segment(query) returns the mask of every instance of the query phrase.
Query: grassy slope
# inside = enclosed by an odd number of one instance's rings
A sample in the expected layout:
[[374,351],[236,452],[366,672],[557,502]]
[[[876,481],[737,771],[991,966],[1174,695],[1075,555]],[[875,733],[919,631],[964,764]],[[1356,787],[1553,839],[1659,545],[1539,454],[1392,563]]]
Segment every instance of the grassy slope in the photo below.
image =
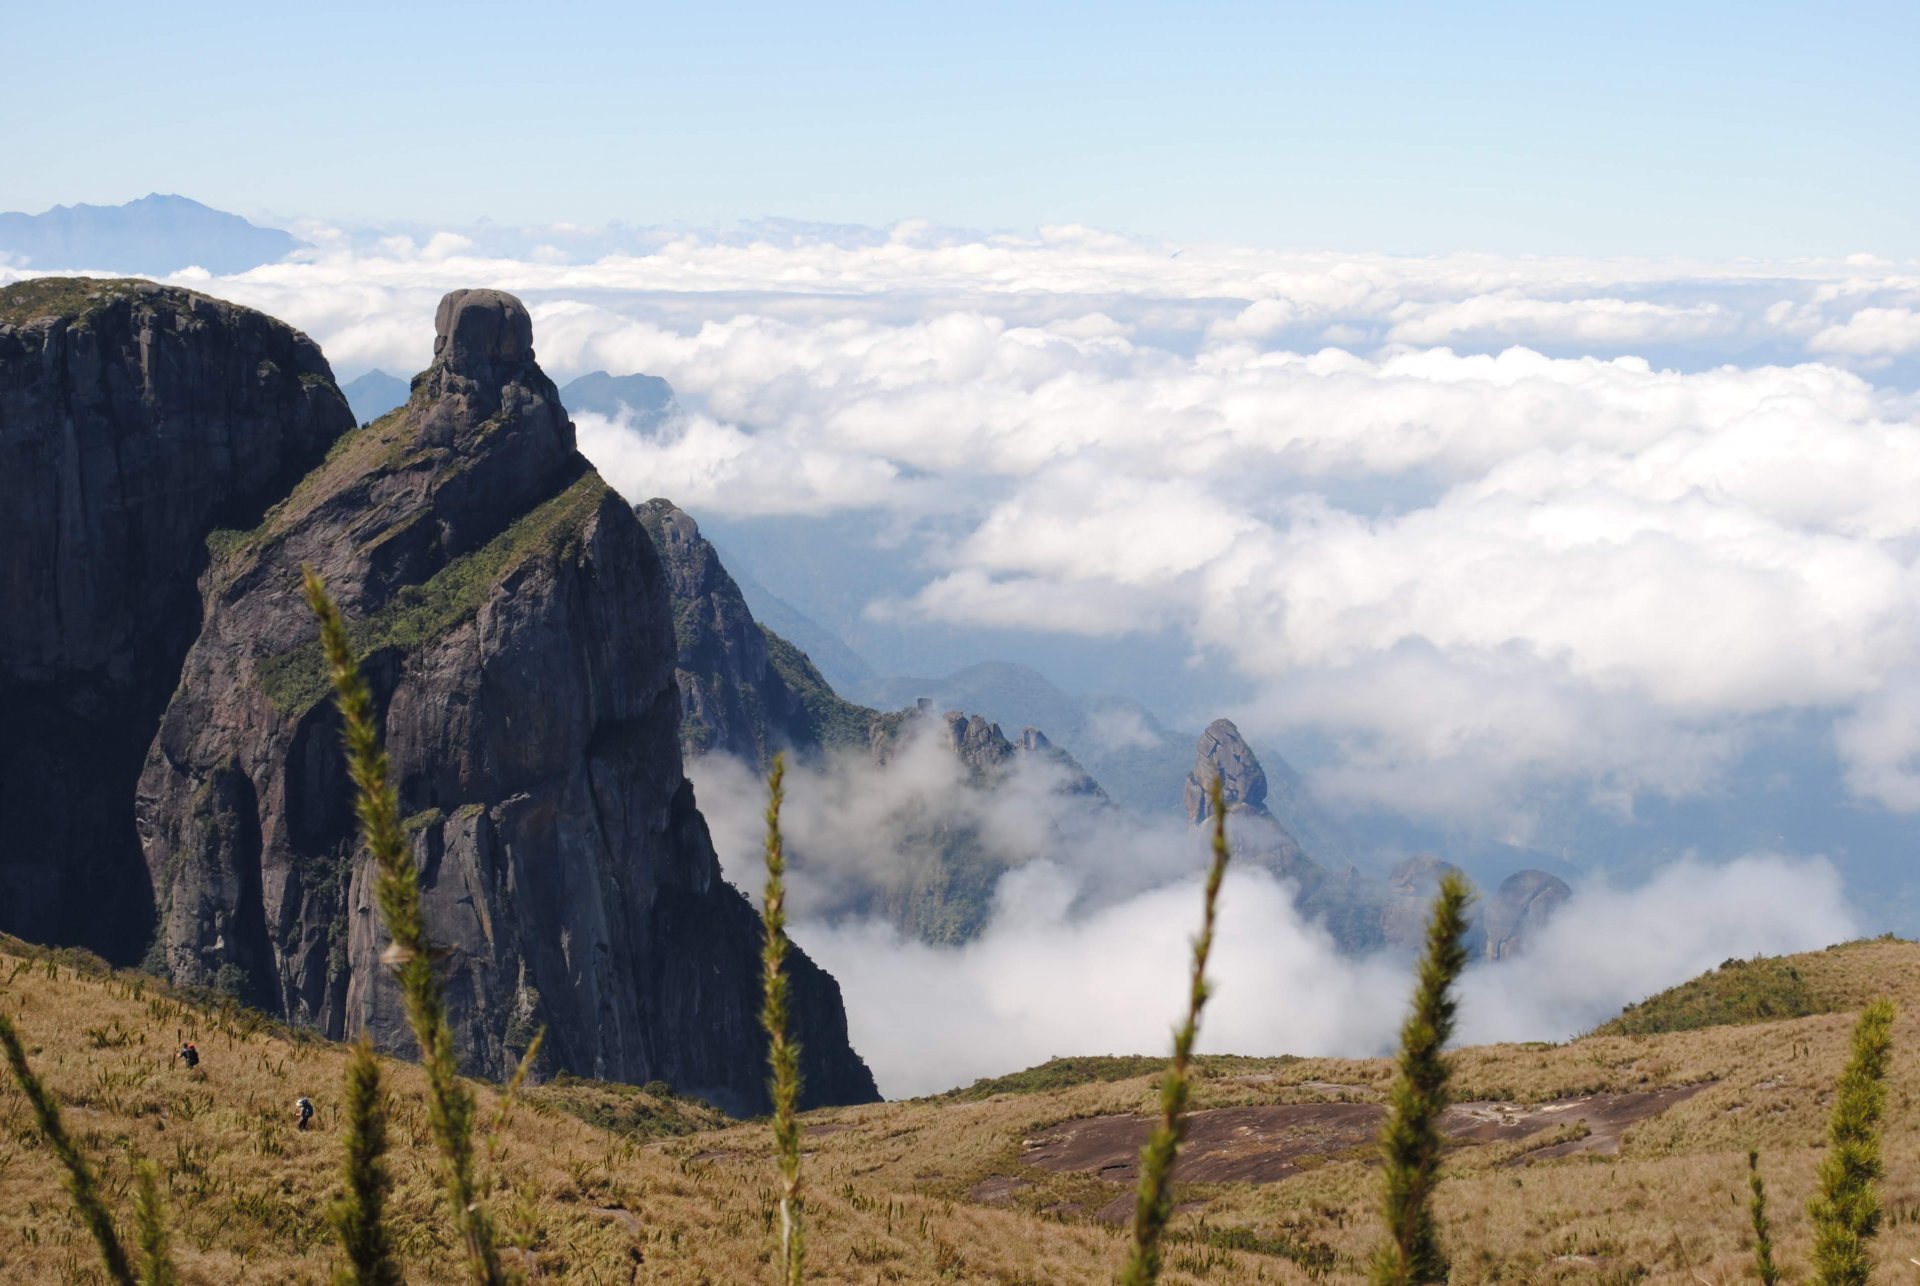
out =
[[1594,1035],[1638,1035],[1695,1030],[1705,1027],[1766,1022],[1830,1012],[1842,1006],[1837,997],[1816,986],[1797,962],[1774,957],[1748,960],[1729,959],[1717,969],[1627,1007],[1621,1015],[1595,1029]]
[[[1511,1146],[1457,1151],[1439,1202],[1460,1283],[1567,1279],[1727,1284],[1745,1277],[1744,1156],[1749,1143],[1761,1147],[1789,1279],[1805,1275],[1808,1231],[1803,1209],[1822,1150],[1826,1095],[1844,1059],[1851,1012],[1652,1035],[1591,1036],[1561,1046],[1502,1046],[1461,1050],[1457,1085],[1463,1096],[1528,1099],[1716,1080],[1710,1088],[1628,1133],[1620,1158],[1574,1157],[1519,1169],[1502,1166]],[[324,1281],[333,1260],[322,1217],[339,1159],[337,1105],[344,1051],[246,1018],[211,1017],[131,975],[99,976],[24,956],[17,944],[0,942],[0,994],[125,1209],[129,1151],[154,1157],[167,1172],[191,1281]],[[1023,1141],[1063,1118],[1148,1108],[1154,1081],[1116,1061],[1076,1060],[957,1097],[814,1113],[807,1141],[813,1280],[832,1282],[1106,1283],[1122,1252],[1119,1230],[1044,1207],[1105,1202],[1115,1191],[1086,1176],[1044,1174],[1019,1164]],[[493,1201],[504,1227],[537,1250],[542,1280],[732,1284],[765,1279],[772,1164],[764,1126],[722,1126],[674,1099],[634,1105],[635,1091],[573,1086],[545,1092],[518,1112],[500,1141]],[[1377,1173],[1364,1157],[1335,1157],[1277,1186],[1183,1186],[1181,1200],[1207,1203],[1182,1217],[1167,1282],[1297,1282],[1307,1274],[1280,1250],[1325,1249],[1337,1280],[1357,1280],[1376,1234]],[[1881,991],[1902,1004],[1891,1089],[1881,1273],[1902,1282],[1920,1248],[1920,1133],[1912,1114],[1920,1073],[1920,945],[1873,941],[1792,959],[1807,985],[1846,1009]],[[25,1102],[9,1085],[0,1102],[0,1281],[62,1280],[91,1261],[44,1149],[27,1139]],[[1219,1059],[1202,1066],[1198,1106],[1316,1100],[1330,1082],[1347,1098],[1377,1097],[1390,1075],[1380,1060]],[[444,1280],[453,1262],[441,1228],[416,1071],[396,1063],[399,1219],[413,1281]],[[1028,1181],[1007,1209],[970,1204],[967,1191],[991,1174]],[[696,1131],[651,1142],[594,1127],[574,1115],[620,1117],[625,1103],[643,1135],[657,1128]],[[190,1077],[168,1058],[182,1031],[198,1038],[204,1075]],[[286,1107],[303,1092],[321,1105],[317,1132],[295,1134]],[[1201,1238],[1263,1247],[1222,1250]]]

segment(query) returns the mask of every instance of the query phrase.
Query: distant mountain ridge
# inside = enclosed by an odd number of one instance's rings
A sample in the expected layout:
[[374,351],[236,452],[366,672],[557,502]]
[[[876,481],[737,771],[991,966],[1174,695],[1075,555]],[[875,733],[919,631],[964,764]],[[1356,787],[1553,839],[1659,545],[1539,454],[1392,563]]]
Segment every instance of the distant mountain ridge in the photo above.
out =
[[[1443,876],[1459,869],[1428,854],[1398,862],[1384,883],[1351,865],[1335,870],[1321,863],[1269,808],[1268,774],[1231,720],[1218,718],[1199,736],[1184,787],[1189,824],[1202,827],[1212,815],[1207,788],[1217,776],[1239,858],[1259,865],[1294,886],[1300,913],[1324,924],[1343,951],[1361,953],[1386,948],[1411,951],[1422,942],[1428,912]],[[1507,875],[1492,897],[1477,905],[1466,943],[1472,955],[1491,960],[1515,956],[1571,896],[1571,888],[1550,873],[1528,869]]]
[[665,379],[647,374],[611,375],[603,369],[580,376],[562,387],[561,394],[570,412],[600,415],[610,419],[623,419],[642,431],[651,430],[677,414],[679,410],[672,387]]
[[240,216],[217,210],[185,197],[155,193],[117,206],[79,204],[56,206],[39,214],[0,212],[0,254],[36,269],[98,269],[144,275],[169,275],[194,266],[224,276],[281,260],[307,245],[284,230],[257,226]]
[[376,368],[340,386],[341,390],[358,423],[368,424],[408,401],[410,389],[407,381]]

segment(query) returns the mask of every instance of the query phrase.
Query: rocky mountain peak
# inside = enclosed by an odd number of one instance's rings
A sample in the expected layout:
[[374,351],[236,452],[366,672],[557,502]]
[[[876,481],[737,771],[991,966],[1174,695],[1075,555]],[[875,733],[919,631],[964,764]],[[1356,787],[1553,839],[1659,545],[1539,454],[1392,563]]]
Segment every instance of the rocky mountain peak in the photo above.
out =
[[1507,876],[1484,907],[1480,919],[1486,936],[1485,953],[1488,959],[1509,958],[1524,950],[1527,942],[1572,895],[1572,889],[1558,877],[1536,869],[1525,869]]
[[1244,810],[1265,817],[1268,784],[1265,772],[1233,722],[1223,718],[1212,722],[1197,740],[1194,766],[1188,775],[1185,787],[1186,810],[1191,823],[1197,824],[1209,817],[1208,787],[1216,775],[1220,778],[1223,798],[1229,812]]
[[668,499],[656,497],[636,507],[636,513],[647,527],[663,557],[678,565],[689,565],[697,561],[705,565],[711,547],[704,542],[696,520]]
[[490,379],[499,367],[526,365],[534,360],[531,319],[526,307],[515,296],[495,289],[458,289],[444,296],[436,312],[435,360],[457,373],[478,380]]
[[998,725],[977,714],[948,710],[941,717],[946,739],[964,763],[977,772],[985,773],[999,768],[1012,758],[1013,748]]
[[[435,363],[413,380],[407,406],[346,434],[252,523],[205,543],[191,643],[162,688],[165,710],[128,796],[150,896],[143,920],[159,930],[149,962],[179,982],[223,987],[269,1012],[340,1038],[364,1031],[383,1049],[405,1050],[411,1041],[383,950],[313,619],[300,599],[300,565],[313,564],[336,593],[376,695],[430,931],[441,946],[456,1049],[465,1071],[504,1077],[541,1026],[549,1068],[636,1083],[658,1078],[736,1112],[765,1110],[765,1039],[758,1026],[758,921],[748,901],[725,882],[680,759],[673,611],[665,571],[641,521],[574,450],[572,426],[551,382],[533,361],[530,320],[519,301],[495,291],[455,291],[439,306]],[[849,1045],[837,986],[798,951],[790,958],[809,1102],[873,1098],[872,1078]],[[206,385],[221,348],[203,341],[179,357],[187,386]],[[324,389],[339,422],[352,417],[323,367],[293,387]]]

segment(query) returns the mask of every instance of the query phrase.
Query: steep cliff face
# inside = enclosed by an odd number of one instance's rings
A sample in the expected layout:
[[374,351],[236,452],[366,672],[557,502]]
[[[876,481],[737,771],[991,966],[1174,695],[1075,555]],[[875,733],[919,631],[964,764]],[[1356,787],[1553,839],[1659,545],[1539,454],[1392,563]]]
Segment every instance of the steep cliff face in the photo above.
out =
[[208,560],[206,537],[214,527],[249,526],[353,424],[320,350],[293,329],[248,309],[147,282],[39,278],[0,290],[0,569],[0,932],[84,945],[122,963],[137,959],[153,928],[153,906],[134,826],[134,783],[201,617],[196,578]]
[[[231,984],[268,1009],[340,1037],[365,1028],[386,1048],[408,1048],[398,995],[378,958],[383,945],[312,622],[298,594],[299,565],[315,565],[347,613],[376,694],[421,876],[430,932],[452,949],[443,969],[465,1067],[499,1076],[543,1025],[553,1066],[627,1082],[662,1079],[737,1112],[765,1106],[763,1040],[758,1028],[758,917],[724,880],[681,766],[669,584],[646,531],[575,450],[571,422],[534,358],[529,316],[516,299],[493,291],[457,291],[441,302],[432,367],[415,379],[408,405],[349,435],[252,529],[223,533],[202,583],[205,619],[140,776],[136,814],[160,916],[160,949],[174,978]],[[795,997],[810,1102],[872,1099],[873,1079],[849,1046],[837,984],[796,952]]]
[[768,638],[754,619],[739,590],[693,519],[667,500],[654,498],[635,510],[661,557],[672,598],[677,654],[674,668],[681,697],[681,745],[686,756],[717,752],[735,755],[763,767],[781,750],[816,751],[820,746],[805,704],[772,663]]

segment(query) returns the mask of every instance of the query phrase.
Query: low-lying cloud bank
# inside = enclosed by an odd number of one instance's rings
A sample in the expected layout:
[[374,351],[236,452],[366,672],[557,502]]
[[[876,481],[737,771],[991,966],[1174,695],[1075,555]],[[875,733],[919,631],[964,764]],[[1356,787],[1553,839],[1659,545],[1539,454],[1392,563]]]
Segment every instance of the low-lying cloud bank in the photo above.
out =
[[[1163,1054],[1181,1008],[1189,940],[1201,907],[1198,879],[1182,881],[1078,917],[1068,914],[1079,886],[1057,867],[1041,863],[1002,878],[994,922],[978,941],[949,949],[906,940],[874,921],[796,923],[794,939],[840,980],[855,1041],[888,1096],[921,1095],[1032,1065],[1056,1055],[1111,1053]],[[1462,1042],[1564,1039],[1613,1016],[1622,1006],[1735,957],[1817,948],[1858,934],[1834,873],[1826,863],[1753,856],[1716,868],[1682,862],[1635,890],[1582,887],[1521,959],[1471,968],[1463,986]],[[1257,869],[1232,872],[1224,888],[1202,1050],[1248,1054],[1377,1055],[1391,1048],[1410,992],[1412,975],[1404,960],[1341,957],[1321,927],[1300,921],[1286,888]]]
[[[929,1093],[1071,1054],[1162,1054],[1183,1001],[1189,945],[1200,911],[1201,835],[1181,824],[1145,822],[1050,788],[1060,780],[1040,764],[1017,770],[995,791],[971,789],[956,756],[931,736],[908,744],[884,771],[859,755],[791,768],[783,830],[793,857],[794,939],[841,982],[855,1042],[890,1097]],[[1817,948],[1861,933],[1835,870],[1824,860],[1755,855],[1717,866],[1682,860],[1630,889],[1587,879],[1518,960],[1475,965],[1465,980],[1460,1035],[1465,1042],[1561,1039],[1590,1028],[1632,1002],[1732,958]],[[1203,1049],[1248,1054],[1374,1055],[1392,1046],[1412,983],[1407,960],[1342,955],[1324,929],[1296,912],[1292,890],[1243,853],[1223,889]],[[923,830],[971,828],[974,855],[1004,865],[984,932],[962,946],[931,946],[860,910],[862,893],[907,875],[914,856],[895,845],[903,816]],[[706,757],[690,767],[728,879],[758,894],[764,785],[752,771],[725,757]]]

